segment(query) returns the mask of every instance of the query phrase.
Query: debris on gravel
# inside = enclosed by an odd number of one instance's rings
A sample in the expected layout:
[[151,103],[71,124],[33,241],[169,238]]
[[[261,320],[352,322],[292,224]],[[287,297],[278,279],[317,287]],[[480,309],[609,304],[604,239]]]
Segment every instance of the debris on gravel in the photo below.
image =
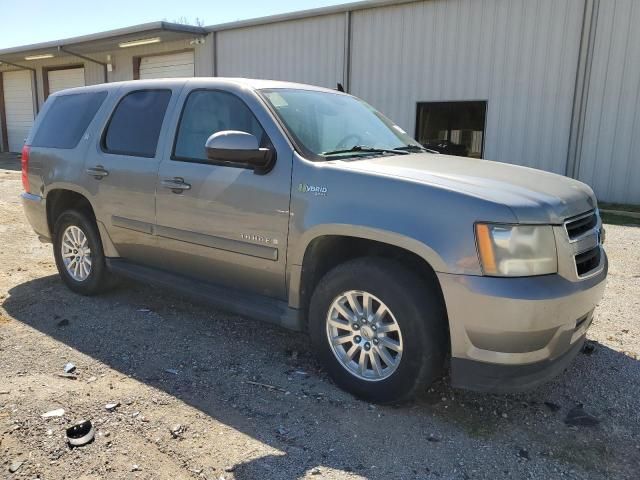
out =
[[64,373],[69,374],[75,371],[76,370],[76,366],[72,363],[70,362],[64,365]]
[[67,442],[74,447],[80,447],[92,442],[95,437],[95,430],[93,424],[89,420],[85,421],[82,421],[66,429]]
[[544,404],[551,412],[556,412],[560,410],[561,409],[560,405],[557,404],[553,402],[547,401],[545,401]]
[[70,324],[69,320],[65,318],[65,319],[60,320],[56,325],[60,328],[68,326]]
[[287,390],[283,389],[283,388],[272,385],[259,382],[251,381],[248,380],[244,382],[250,385],[259,386],[267,389],[276,391],[284,393],[287,393]]
[[595,352],[596,348],[593,342],[589,341],[586,341],[581,350],[581,354],[582,353],[586,355],[591,355]]
[[169,430],[173,438],[180,438],[186,430],[186,427],[180,424],[174,424]]
[[14,473],[18,471],[23,464],[25,462],[21,461],[14,461],[10,464],[9,468],[9,472],[12,473]]
[[529,460],[530,460],[530,456],[528,450],[521,448],[518,452],[518,456],[524,459]]
[[570,410],[567,415],[565,419],[565,423],[570,426],[582,426],[593,427],[599,425],[600,420],[586,412],[582,404],[579,404]]
[[60,417],[64,416],[65,412],[65,410],[61,408],[57,409],[46,412],[41,415],[41,417],[46,419],[47,418]]

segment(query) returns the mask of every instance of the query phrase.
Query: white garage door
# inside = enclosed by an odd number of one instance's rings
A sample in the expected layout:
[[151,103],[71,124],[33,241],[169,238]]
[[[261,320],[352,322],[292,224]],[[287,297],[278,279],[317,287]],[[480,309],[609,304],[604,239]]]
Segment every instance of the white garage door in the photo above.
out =
[[31,71],[23,70],[19,71],[2,73],[3,77],[4,96],[9,149],[10,152],[20,152],[34,120],[34,102]]
[[48,72],[49,92],[51,94],[70,88],[85,86],[84,68],[72,68],[74,69],[52,70]]
[[145,79],[183,77],[194,77],[194,55],[192,51],[172,54],[142,57],[140,63],[140,79]]

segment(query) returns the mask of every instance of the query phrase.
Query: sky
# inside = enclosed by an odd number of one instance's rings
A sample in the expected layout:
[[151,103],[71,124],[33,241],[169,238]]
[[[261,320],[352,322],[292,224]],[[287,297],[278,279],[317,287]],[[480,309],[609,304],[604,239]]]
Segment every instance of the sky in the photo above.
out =
[[209,25],[343,3],[350,0],[184,0],[20,0],[0,0],[0,49],[72,37],[160,20],[173,21],[183,18],[194,25],[197,18]]

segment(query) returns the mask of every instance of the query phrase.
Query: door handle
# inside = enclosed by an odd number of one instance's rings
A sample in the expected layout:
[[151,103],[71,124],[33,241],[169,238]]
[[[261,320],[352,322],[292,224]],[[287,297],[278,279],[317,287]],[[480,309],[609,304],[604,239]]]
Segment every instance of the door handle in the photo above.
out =
[[161,185],[165,188],[171,189],[175,193],[182,193],[182,191],[191,189],[191,185],[185,182],[183,178],[177,177],[171,179],[165,179],[161,181]]
[[105,177],[109,175],[109,173],[103,166],[99,165],[98,166],[86,169],[86,173],[90,176],[94,177],[96,179],[100,180]]

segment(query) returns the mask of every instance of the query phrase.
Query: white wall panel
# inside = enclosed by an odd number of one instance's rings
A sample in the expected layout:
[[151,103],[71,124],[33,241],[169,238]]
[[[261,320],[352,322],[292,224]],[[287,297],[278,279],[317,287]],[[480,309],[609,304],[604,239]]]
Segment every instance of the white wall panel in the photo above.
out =
[[236,29],[217,32],[217,76],[244,77],[293,81],[334,88],[338,82],[343,82],[343,72],[345,29],[345,14],[337,14]]
[[578,178],[592,186],[600,199],[615,202],[640,204],[640,27],[640,3],[636,0],[602,0],[599,7],[592,65],[582,143],[580,150]]
[[484,158],[540,168],[564,174],[566,163],[584,8],[583,0],[431,0],[421,2],[357,11],[352,14],[352,43],[351,92],[363,98],[384,112],[410,133],[414,135],[417,102],[436,101],[487,100],[488,104]]
[[201,45],[196,46],[194,51],[195,61],[195,75],[201,77],[213,76],[214,46],[215,45],[213,33],[209,33],[205,38],[205,43]]
[[26,70],[3,72],[4,97],[9,150],[9,152],[21,152],[24,141],[28,135],[34,120],[34,98],[32,84],[33,72]]

